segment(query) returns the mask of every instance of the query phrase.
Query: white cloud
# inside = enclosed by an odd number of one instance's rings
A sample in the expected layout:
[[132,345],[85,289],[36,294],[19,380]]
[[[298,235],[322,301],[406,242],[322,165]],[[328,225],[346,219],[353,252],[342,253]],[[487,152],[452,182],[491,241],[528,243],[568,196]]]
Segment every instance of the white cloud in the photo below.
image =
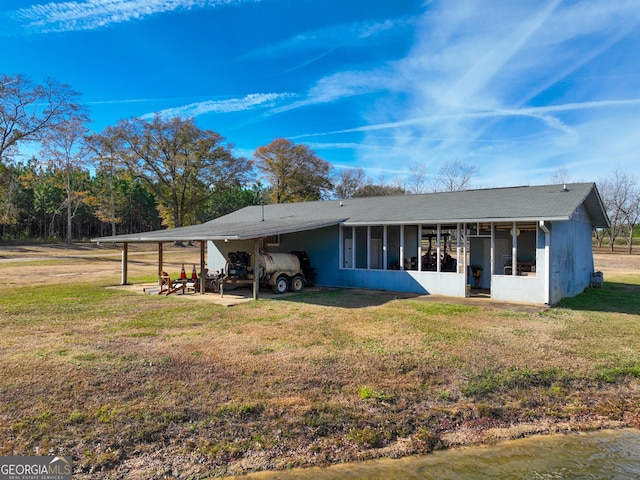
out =
[[88,101],[83,103],[89,105],[113,105],[122,104],[141,103],[154,102],[158,99],[146,98],[141,98],[139,99],[134,99],[112,100],[104,100]]
[[191,118],[210,113],[226,113],[250,110],[260,107],[265,108],[274,106],[279,101],[291,97],[292,94],[260,93],[250,94],[242,98],[223,100],[199,102],[146,114],[139,118],[152,118],[154,115],[159,114],[164,117],[176,117]]
[[312,50],[331,51],[339,47],[361,45],[365,42],[369,42],[386,34],[390,34],[400,29],[404,29],[413,23],[414,18],[398,18],[396,19],[389,19],[379,22],[357,22],[345,24],[333,25],[329,27],[305,32],[280,42],[255,49],[245,54],[241,59],[248,59],[281,56],[303,50]]
[[[592,179],[596,170],[594,158],[606,159],[611,149],[610,142],[620,142],[629,147],[640,147],[640,140],[621,139],[616,129],[628,115],[638,113],[640,91],[631,79],[637,70],[632,67],[639,43],[640,1],[562,3],[526,1],[519,2],[470,0],[457,2],[432,2],[416,30],[413,48],[406,57],[376,70],[341,72],[318,80],[305,98],[283,108],[303,107],[317,103],[337,102],[359,94],[375,92],[379,97],[361,112],[363,121],[360,126],[329,132],[310,132],[297,138],[317,137],[328,134],[365,134],[360,142],[370,148],[357,149],[359,164],[381,166],[396,162],[420,162],[439,163],[454,158],[477,164],[483,173],[500,179],[502,184],[529,183],[531,176],[548,179],[560,160],[571,166],[584,165],[583,178]],[[612,136],[597,143],[589,142],[592,129],[584,127],[593,121],[597,117],[602,134]],[[623,55],[631,64],[606,62],[610,54]],[[594,147],[592,151],[583,147],[588,143]]]
[[633,107],[640,106],[640,99],[630,99],[628,100],[594,101],[587,102],[524,108],[483,110],[473,111],[460,109],[456,112],[445,113],[438,115],[401,120],[401,121],[373,124],[347,129],[316,133],[302,134],[292,138],[302,138],[361,132],[370,132],[374,131],[405,128],[411,126],[421,126],[434,125],[449,120],[461,120],[518,117],[529,117],[539,119],[551,127],[570,134],[570,129],[555,117],[548,115],[552,113],[612,107]]
[[340,72],[324,77],[319,80],[304,94],[300,100],[278,107],[271,112],[273,113],[281,113],[290,110],[321,104],[331,103],[357,96],[376,92],[380,92],[385,89],[389,81],[387,72],[382,68],[375,71],[368,71],[364,72],[354,71],[348,71]]
[[91,30],[104,27],[111,24],[139,20],[145,17],[165,12],[186,10],[197,8],[207,8],[230,5],[260,0],[88,0],[84,2],[77,1],[53,2],[41,4],[15,10],[11,16],[26,27],[30,32],[45,33]]

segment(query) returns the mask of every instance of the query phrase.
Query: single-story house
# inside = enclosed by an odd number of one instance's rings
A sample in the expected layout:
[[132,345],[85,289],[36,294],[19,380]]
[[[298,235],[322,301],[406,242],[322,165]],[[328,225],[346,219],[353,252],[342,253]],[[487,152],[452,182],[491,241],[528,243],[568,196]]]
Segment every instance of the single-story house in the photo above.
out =
[[272,253],[304,250],[317,271],[316,285],[349,288],[364,288],[465,297],[470,289],[486,292],[492,299],[553,305],[563,298],[577,295],[589,286],[594,268],[592,249],[592,232],[594,228],[604,228],[610,225],[595,183],[512,187],[421,194],[250,206],[203,224],[159,231],[94,239],[98,241],[124,243],[122,283],[126,283],[126,243],[131,242],[158,242],[160,249],[163,242],[182,240],[201,241],[201,271],[205,265],[205,245],[208,271],[223,270],[230,252],[244,251],[254,255],[260,248]]

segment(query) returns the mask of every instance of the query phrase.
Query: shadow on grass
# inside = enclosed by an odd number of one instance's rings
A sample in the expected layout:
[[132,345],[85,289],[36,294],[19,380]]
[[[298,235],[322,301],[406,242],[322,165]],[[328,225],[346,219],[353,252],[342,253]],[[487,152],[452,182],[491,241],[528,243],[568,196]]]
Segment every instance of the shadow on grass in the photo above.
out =
[[397,299],[406,299],[418,296],[410,293],[403,293],[388,291],[380,291],[352,289],[313,288],[298,294],[287,295],[285,300],[289,301],[316,305],[351,309],[364,307],[379,306]]
[[602,288],[589,288],[584,292],[576,297],[563,299],[557,306],[563,308],[575,310],[581,310],[611,312],[631,314],[640,314],[640,285],[610,282],[605,281]]

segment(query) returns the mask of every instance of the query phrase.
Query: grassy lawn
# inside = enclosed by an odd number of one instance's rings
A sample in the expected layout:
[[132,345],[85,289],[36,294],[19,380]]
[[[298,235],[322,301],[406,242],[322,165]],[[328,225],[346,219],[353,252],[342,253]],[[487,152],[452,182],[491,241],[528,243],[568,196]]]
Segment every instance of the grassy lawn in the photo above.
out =
[[[0,302],[0,455],[72,454],[78,478],[201,478],[252,471],[426,453],[437,448],[559,430],[630,425],[640,427],[640,274],[606,278],[603,289],[589,291],[539,315],[398,298],[394,295],[334,290],[310,292],[287,298],[246,303],[230,308],[173,297],[146,296],[105,288],[114,278],[4,286]],[[52,261],[60,271],[72,259]],[[0,273],[17,265],[0,263]],[[134,282],[154,277],[139,276]]]

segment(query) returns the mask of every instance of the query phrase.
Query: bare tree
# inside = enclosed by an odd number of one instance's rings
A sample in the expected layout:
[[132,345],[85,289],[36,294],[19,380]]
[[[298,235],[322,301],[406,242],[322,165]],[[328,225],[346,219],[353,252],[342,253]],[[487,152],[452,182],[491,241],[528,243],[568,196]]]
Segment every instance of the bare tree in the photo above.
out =
[[271,187],[272,203],[282,203],[322,199],[333,187],[329,177],[330,164],[320,158],[307,145],[295,144],[288,139],[277,138],[268,145],[259,147],[254,153],[258,168],[265,176]]
[[367,182],[367,178],[363,169],[361,168],[343,168],[339,170],[335,187],[335,194],[338,198],[345,199],[354,197],[358,190],[364,186]]
[[30,79],[21,75],[4,75],[0,76],[0,205],[3,205],[0,212],[0,226],[14,223],[17,217],[16,196],[16,185],[11,161],[18,152],[20,144],[41,140],[43,136],[63,123],[70,117],[78,113],[80,109],[77,103],[79,94],[66,85],[48,78],[43,85],[34,84]]
[[196,221],[196,212],[212,198],[217,191],[245,184],[252,167],[252,162],[244,158],[233,157],[231,144],[223,144],[224,138],[215,131],[198,129],[193,119],[171,118],[166,120],[157,114],[152,121],[135,118],[121,121],[114,127],[107,128],[102,134],[115,155],[124,163],[132,176],[143,182],[156,197],[164,223],[171,227],[186,226]]
[[595,239],[597,243],[597,247],[601,249],[603,241],[607,233],[607,229],[601,228],[594,228],[593,231],[593,236]]
[[87,194],[76,182],[78,175],[82,176],[82,170],[89,152],[85,140],[89,130],[85,125],[86,120],[85,116],[75,116],[49,130],[43,143],[42,155],[60,177],[60,183],[66,194],[67,226],[66,240],[69,245],[72,241],[72,222],[77,210],[82,203]]
[[110,138],[97,134],[92,134],[87,140],[92,156],[92,162],[95,167],[96,175],[94,179],[94,187],[91,202],[96,208],[96,215],[100,221],[111,224],[111,233],[114,237],[117,233],[115,226],[123,220],[119,215],[117,205],[120,199],[116,192],[116,183],[118,179],[122,178],[125,170],[124,163],[118,156],[118,152]]
[[558,167],[551,178],[551,182],[554,184],[565,184],[570,181],[570,177],[567,169],[563,166]]
[[626,235],[625,240],[628,246],[628,252],[632,254],[633,236],[633,231],[640,218],[640,189],[635,177],[617,168],[611,175],[599,182],[601,194],[610,220],[611,225],[608,231],[610,242],[610,248],[613,252],[615,239],[622,235]]
[[627,240],[628,248],[628,253],[631,254],[632,252],[633,240],[634,231],[640,219],[640,192],[636,186],[634,197],[631,202],[629,211],[627,219],[627,224],[629,229],[628,234]]
[[[627,174],[622,174],[620,182],[624,187],[626,191],[625,197],[619,207],[622,213],[622,217],[625,225],[626,235],[625,240],[627,244],[629,254],[632,254],[633,242],[633,233],[640,217],[640,189],[636,178]],[[618,174],[616,169],[616,175]]]
[[478,172],[478,168],[476,166],[462,162],[458,160],[452,160],[450,161],[446,161],[435,176],[435,180],[434,191],[459,191],[469,188],[471,178]]
[[390,185],[369,183],[359,188],[354,197],[366,197],[379,196],[402,195],[407,194],[403,187]]
[[402,191],[402,194],[406,194],[408,193],[406,185],[406,179],[399,176],[395,176],[387,183],[380,184],[389,188],[393,190]]
[[20,143],[32,141],[37,141],[49,130],[55,128],[66,121],[68,117],[75,115],[81,110],[77,103],[79,94],[71,89],[68,85],[60,83],[52,79],[48,79],[41,85],[34,84],[30,79],[22,75],[0,75],[0,162],[5,161],[15,153]]
[[14,166],[10,165],[9,166],[3,165],[0,161],[0,226],[4,227],[10,225],[14,225],[17,223],[19,215],[19,211],[16,205],[15,198],[18,188],[15,175]]
[[416,194],[425,193],[428,188],[428,175],[427,177],[428,169],[426,163],[411,163],[409,165],[410,173],[407,180],[407,188],[408,192]]

